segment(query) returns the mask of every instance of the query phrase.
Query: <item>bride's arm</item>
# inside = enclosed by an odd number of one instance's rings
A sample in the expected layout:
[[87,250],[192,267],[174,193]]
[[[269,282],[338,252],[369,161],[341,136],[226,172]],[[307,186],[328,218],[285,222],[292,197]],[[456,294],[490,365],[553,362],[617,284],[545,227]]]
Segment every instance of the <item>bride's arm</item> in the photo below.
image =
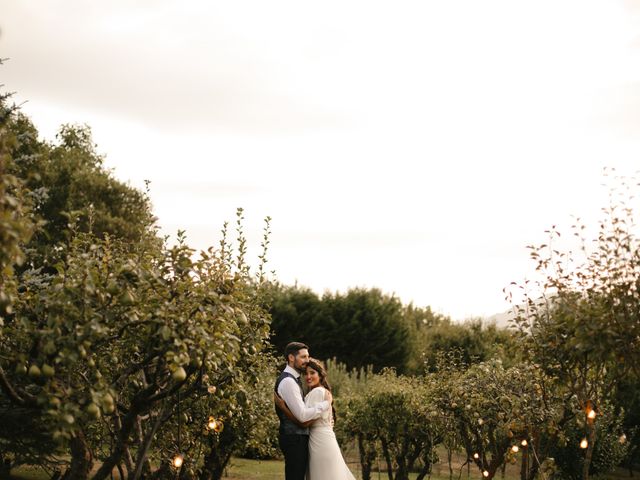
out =
[[304,423],[299,421],[293,414],[287,406],[286,402],[276,393],[274,393],[274,400],[276,407],[283,411],[284,414],[292,421],[299,426],[304,428],[308,427],[313,424],[317,420],[310,420]]

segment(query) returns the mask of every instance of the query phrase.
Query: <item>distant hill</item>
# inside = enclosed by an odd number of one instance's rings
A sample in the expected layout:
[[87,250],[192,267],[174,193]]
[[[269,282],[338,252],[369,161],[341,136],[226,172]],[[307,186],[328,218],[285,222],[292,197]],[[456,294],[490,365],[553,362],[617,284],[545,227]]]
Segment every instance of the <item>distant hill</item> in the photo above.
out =
[[[483,318],[483,323],[490,324],[495,323],[497,327],[502,328],[513,328],[513,323],[510,321],[515,318],[514,310],[524,306],[524,304],[520,304],[515,307],[508,310],[504,312],[495,314],[489,317]],[[547,301],[553,300],[553,296],[546,298],[540,297],[537,301],[538,305],[541,306]]]
[[501,313],[497,313],[489,317],[483,318],[483,323],[488,324],[494,323],[499,328],[508,328],[513,325],[510,321],[514,318],[514,313],[513,309],[510,309]]

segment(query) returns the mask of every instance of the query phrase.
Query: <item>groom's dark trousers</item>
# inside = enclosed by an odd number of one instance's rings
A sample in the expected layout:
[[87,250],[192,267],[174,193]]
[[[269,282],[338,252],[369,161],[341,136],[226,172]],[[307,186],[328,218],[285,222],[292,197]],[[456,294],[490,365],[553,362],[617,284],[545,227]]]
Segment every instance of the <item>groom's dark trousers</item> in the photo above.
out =
[[297,434],[281,434],[279,437],[280,446],[285,458],[285,480],[304,480],[307,470],[309,451],[308,446],[309,436]]
[[[286,416],[280,409],[276,408],[276,412],[280,420],[279,433],[279,440],[280,446],[285,458],[285,480],[304,480],[307,470],[309,451],[308,447],[309,437],[309,432],[308,428],[304,428],[297,425],[287,418]],[[302,394],[302,389],[300,381],[284,370],[276,381],[275,390],[277,393],[280,382],[289,376],[295,380]]]

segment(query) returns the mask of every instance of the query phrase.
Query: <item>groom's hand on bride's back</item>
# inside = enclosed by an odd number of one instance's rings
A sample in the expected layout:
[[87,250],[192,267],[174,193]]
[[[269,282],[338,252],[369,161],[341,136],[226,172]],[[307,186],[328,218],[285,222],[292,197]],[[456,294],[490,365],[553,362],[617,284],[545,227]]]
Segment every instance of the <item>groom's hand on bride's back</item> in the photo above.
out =
[[284,407],[286,404],[283,399],[279,396],[277,392],[274,392],[274,402],[275,406],[281,410],[284,410]]

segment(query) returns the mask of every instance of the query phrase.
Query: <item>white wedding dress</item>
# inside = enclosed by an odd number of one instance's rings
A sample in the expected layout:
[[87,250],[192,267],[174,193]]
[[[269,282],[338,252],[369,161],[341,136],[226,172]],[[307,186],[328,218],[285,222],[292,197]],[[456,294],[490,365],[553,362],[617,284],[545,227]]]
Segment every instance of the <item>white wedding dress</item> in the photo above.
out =
[[[309,465],[306,480],[356,480],[348,468],[344,460],[338,444],[331,424],[332,408],[328,408],[317,421],[312,424],[310,428],[309,445]],[[319,386],[310,391],[305,398],[305,406],[310,407],[324,400],[325,392],[325,388]]]

